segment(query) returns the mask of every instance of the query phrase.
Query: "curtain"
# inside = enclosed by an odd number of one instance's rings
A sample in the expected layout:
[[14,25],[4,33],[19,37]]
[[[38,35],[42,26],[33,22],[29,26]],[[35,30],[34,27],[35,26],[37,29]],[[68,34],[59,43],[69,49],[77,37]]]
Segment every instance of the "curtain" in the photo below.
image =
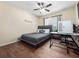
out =
[[59,22],[61,20],[61,16],[52,16],[54,17],[45,18],[45,22],[44,20],[45,25],[52,25],[52,30],[53,32],[57,32],[58,30],[58,20]]

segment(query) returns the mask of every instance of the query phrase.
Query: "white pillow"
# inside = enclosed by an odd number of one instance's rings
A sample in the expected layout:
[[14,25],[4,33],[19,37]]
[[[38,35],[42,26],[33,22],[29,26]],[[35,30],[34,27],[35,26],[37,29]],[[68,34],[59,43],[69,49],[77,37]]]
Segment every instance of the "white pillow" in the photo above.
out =
[[38,29],[37,33],[38,32],[43,29]]
[[42,29],[46,32],[43,33],[49,33],[50,31],[50,29]]
[[38,32],[42,29],[37,29],[37,33]]
[[45,31],[42,29],[38,29],[39,34],[40,33],[44,33]]

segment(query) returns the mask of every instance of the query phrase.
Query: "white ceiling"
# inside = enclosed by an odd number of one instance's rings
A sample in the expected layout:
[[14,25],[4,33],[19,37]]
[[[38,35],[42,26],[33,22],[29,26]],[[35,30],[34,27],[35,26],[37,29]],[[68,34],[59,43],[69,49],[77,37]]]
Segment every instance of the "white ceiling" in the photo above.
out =
[[44,2],[45,4],[46,5],[50,3],[53,5],[47,8],[48,10],[49,8],[50,12],[42,12],[41,15],[38,9],[38,11],[34,11],[33,9],[38,8],[37,3],[37,1],[6,1],[8,2],[4,2],[7,3],[13,6],[26,10],[29,12],[33,13],[34,15],[41,16],[45,15],[52,12],[56,12],[61,10],[65,8],[67,8],[71,6],[74,6],[75,5],[77,1],[50,1]]

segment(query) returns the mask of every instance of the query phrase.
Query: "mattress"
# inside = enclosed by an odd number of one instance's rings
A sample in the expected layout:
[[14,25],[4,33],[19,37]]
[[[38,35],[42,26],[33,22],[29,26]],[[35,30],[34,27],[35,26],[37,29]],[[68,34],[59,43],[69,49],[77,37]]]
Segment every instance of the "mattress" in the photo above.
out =
[[23,39],[20,40],[22,40],[33,45],[36,45],[48,39],[49,38],[49,34],[47,33],[31,33],[27,34],[24,34],[20,37]]

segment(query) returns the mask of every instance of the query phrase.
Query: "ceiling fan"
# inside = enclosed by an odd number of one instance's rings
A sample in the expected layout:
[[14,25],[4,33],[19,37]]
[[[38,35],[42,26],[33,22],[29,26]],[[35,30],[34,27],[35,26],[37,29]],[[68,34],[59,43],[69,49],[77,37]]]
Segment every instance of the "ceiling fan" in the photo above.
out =
[[[45,11],[50,12],[50,10],[45,8],[49,7],[53,5],[50,3],[49,4],[45,6],[45,3],[43,2],[39,2],[36,4],[40,7],[39,8],[33,9],[35,11],[44,9]],[[41,12],[40,11],[40,13],[41,13]]]

